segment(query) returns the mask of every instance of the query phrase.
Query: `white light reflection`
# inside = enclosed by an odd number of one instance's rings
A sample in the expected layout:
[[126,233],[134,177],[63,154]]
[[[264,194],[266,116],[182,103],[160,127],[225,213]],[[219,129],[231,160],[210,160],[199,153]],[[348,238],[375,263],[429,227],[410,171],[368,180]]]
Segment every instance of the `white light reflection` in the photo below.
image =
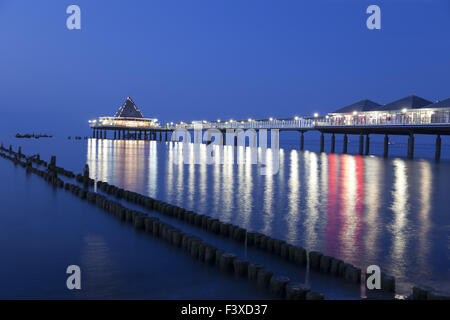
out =
[[408,199],[409,201],[408,182],[405,161],[401,159],[396,159],[393,161],[394,167],[394,184],[392,193],[393,201],[391,208],[393,212],[393,222],[391,226],[392,232],[392,243],[391,252],[392,266],[390,269],[396,277],[403,275],[407,266],[408,261],[406,261],[405,253],[406,245],[408,240],[407,229],[408,221],[407,217],[409,210]]
[[306,190],[306,218],[304,222],[305,230],[306,231],[305,240],[309,248],[316,248],[317,244],[318,235],[316,231],[316,225],[318,220],[319,214],[318,206],[319,202],[318,185],[318,161],[316,153],[312,152],[304,151],[305,174],[307,179]]
[[[299,213],[299,197],[300,189],[299,168],[299,164],[298,151],[294,150],[290,150],[290,157],[289,168],[290,168],[288,184],[289,188],[288,197],[288,203],[287,224],[288,234],[287,236],[288,240],[293,241],[297,240],[298,227]],[[281,173],[284,170],[280,170]]]

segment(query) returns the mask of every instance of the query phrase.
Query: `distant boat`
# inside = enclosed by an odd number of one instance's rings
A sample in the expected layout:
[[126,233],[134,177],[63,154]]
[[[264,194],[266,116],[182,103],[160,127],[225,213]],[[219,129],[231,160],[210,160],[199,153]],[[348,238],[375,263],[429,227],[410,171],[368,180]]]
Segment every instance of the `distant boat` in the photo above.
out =
[[38,139],[42,137],[46,137],[51,138],[54,136],[45,134],[44,135],[40,134],[39,135],[33,134],[25,134],[23,135],[18,133],[14,136],[17,138],[33,138]]

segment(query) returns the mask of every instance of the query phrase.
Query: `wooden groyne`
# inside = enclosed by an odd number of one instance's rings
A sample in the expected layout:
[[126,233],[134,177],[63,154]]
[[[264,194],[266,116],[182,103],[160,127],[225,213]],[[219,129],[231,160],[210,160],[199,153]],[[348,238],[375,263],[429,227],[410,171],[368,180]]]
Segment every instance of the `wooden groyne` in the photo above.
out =
[[[71,172],[56,166],[56,158],[52,157],[50,163],[41,160],[37,162],[35,157],[28,157],[7,149],[1,148],[1,151],[5,151],[9,154],[0,153],[1,157],[10,160],[15,164],[25,168],[27,172],[35,174],[51,184],[55,187],[69,191],[74,195],[93,204],[106,211],[119,220],[132,226],[137,229],[164,241],[182,250],[195,259],[203,263],[217,266],[217,270],[223,273],[233,275],[241,279],[247,279],[256,284],[259,278],[253,275],[260,270],[265,270],[263,265],[258,265],[258,268],[253,268],[256,264],[240,259],[234,254],[220,250],[197,236],[189,234],[143,212],[129,209],[118,202],[98,193],[90,191],[86,188],[64,181],[58,177],[58,173],[69,178],[75,177],[77,181],[89,186],[94,186],[95,181],[81,174],[75,175]],[[262,288],[270,288],[277,298],[308,299],[323,299],[323,294],[312,291],[308,288],[294,287],[289,289],[289,295],[286,296],[284,288],[290,280],[286,277],[279,277],[286,280],[281,284],[275,280],[271,281],[269,286]],[[117,190],[116,196],[125,198],[150,210],[153,208],[154,200],[148,197],[140,196],[125,190]],[[35,163],[47,169],[41,170],[31,165]],[[252,277],[248,277],[250,268]]]
[[[89,170],[86,165],[83,174],[76,174],[56,166],[56,158],[52,157],[50,164],[44,161],[37,155],[28,157],[22,154],[21,148],[18,152],[13,151],[11,146],[7,149],[1,144],[0,149],[0,156],[10,160],[26,169],[28,173],[35,173],[56,187],[67,190],[78,197],[96,205],[105,210],[120,220],[148,233],[177,247],[203,263],[216,265],[218,270],[224,273],[233,274],[240,279],[247,279],[262,288],[269,289],[275,297],[289,299],[324,299],[323,294],[312,291],[303,284],[290,281],[288,277],[276,275],[262,265],[242,259],[232,253],[221,250],[198,237],[187,233],[143,212],[125,207],[118,200],[122,199],[126,202],[140,206],[146,210],[156,211],[162,215],[180,220],[187,224],[203,229],[207,232],[229,238],[244,245],[266,252],[300,267],[312,269],[329,276],[340,277],[351,283],[359,284],[366,279],[360,268],[336,258],[314,251],[307,252],[305,248],[290,244],[283,240],[273,238],[258,232],[250,232],[236,225],[224,222],[209,216],[201,214],[134,192],[100,181],[95,181],[89,177]],[[424,286],[414,286],[410,298],[422,300],[429,299],[450,299],[449,295]],[[382,273],[382,290],[395,293],[395,278]],[[75,178],[82,186],[63,181],[58,175],[68,178]],[[88,190],[94,185],[106,195]],[[42,170],[32,165],[33,163],[46,169]],[[116,200],[112,200],[107,196],[114,196]]]

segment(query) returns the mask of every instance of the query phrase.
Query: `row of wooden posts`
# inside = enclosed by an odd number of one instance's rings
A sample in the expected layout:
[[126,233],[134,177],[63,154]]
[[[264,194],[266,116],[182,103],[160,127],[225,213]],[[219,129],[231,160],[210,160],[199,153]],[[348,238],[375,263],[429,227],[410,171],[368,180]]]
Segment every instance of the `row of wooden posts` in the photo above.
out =
[[[209,232],[222,235],[256,248],[273,254],[297,265],[317,270],[323,273],[341,277],[353,283],[360,283],[362,277],[361,269],[335,258],[328,256],[316,251],[311,251],[307,254],[305,249],[265,235],[260,233],[251,232],[229,223],[222,222],[209,216],[200,214],[130,191],[100,181],[96,182],[89,177],[89,168],[86,164],[82,174],[76,175],[72,172],[56,166],[56,157],[52,156],[49,163],[40,159],[39,155],[26,157],[19,146],[18,152],[13,151],[11,146],[7,150],[1,143],[0,150],[7,153],[0,153],[1,157],[6,158],[23,167],[29,172],[37,174],[57,187],[72,191],[76,195],[97,205],[113,214],[121,220],[133,224],[136,229],[143,229],[147,232],[157,236],[176,246],[180,247],[199,260],[207,263],[205,256],[207,248],[214,251],[214,257],[209,260],[216,264],[219,270],[255,281],[263,288],[269,288],[276,296],[291,299],[323,299],[323,294],[311,291],[302,284],[290,282],[289,278],[282,276],[275,276],[263,266],[240,259],[235,255],[218,249],[214,247],[195,236],[189,235],[147,214],[126,208],[121,204],[97,192],[88,190],[95,185],[106,194],[141,206],[147,210],[156,211],[163,215],[178,219],[204,229]],[[445,299],[449,296],[438,292],[431,288],[420,286],[414,286],[411,298],[416,299]],[[382,290],[395,292],[395,278],[382,273]],[[82,183],[82,188],[60,179],[58,173],[68,178],[76,178],[77,182]],[[47,170],[40,170],[38,166],[43,166]],[[174,242],[174,237],[179,238]]]

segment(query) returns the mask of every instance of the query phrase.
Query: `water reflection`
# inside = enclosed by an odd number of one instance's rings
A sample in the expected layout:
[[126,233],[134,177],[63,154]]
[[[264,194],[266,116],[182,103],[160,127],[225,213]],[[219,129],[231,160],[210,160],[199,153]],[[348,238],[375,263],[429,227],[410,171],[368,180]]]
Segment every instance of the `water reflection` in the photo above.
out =
[[370,187],[364,189],[366,190],[364,200],[366,207],[364,218],[365,230],[364,252],[368,265],[376,263],[377,259],[381,252],[379,240],[381,225],[382,223],[380,217],[380,210],[385,204],[383,200],[383,195],[380,186],[381,182],[380,180],[383,175],[384,166],[382,166],[380,162],[370,157],[365,163],[365,181],[370,181]]
[[421,181],[419,193],[420,205],[419,217],[418,244],[417,261],[420,265],[421,275],[423,277],[429,276],[431,267],[429,263],[430,245],[429,241],[431,226],[430,218],[432,206],[431,207],[432,183],[432,175],[430,163],[423,161],[419,162],[420,172],[420,181]]
[[316,229],[316,225],[318,220],[319,212],[318,203],[319,205],[318,174],[318,170],[317,157],[316,153],[310,152],[304,152],[304,158],[305,170],[307,178],[306,182],[306,219],[304,220],[305,236],[305,240],[310,246],[314,248],[318,248],[317,240],[318,238],[318,233]]
[[299,168],[298,151],[294,150],[290,150],[290,161],[289,165],[290,171],[288,183],[289,187],[288,202],[288,215],[287,221],[288,235],[288,239],[291,241],[298,238],[297,237],[298,230],[297,226],[300,218],[299,213],[300,189]]
[[406,259],[406,247],[409,236],[407,231],[408,223],[409,204],[408,199],[409,196],[408,191],[407,169],[404,160],[398,159],[393,160],[394,168],[394,184],[392,194],[393,201],[391,207],[393,214],[393,220],[391,224],[392,238],[393,236],[390,254],[392,258],[392,269],[394,269],[394,273],[397,277],[401,276],[405,273],[405,269],[408,263]]
[[[268,175],[260,175],[257,164],[251,164],[253,150],[248,147],[199,146],[197,164],[193,161],[188,164],[183,164],[183,143],[175,142],[162,143],[143,141],[106,141],[90,139],[87,148],[87,159],[92,176],[190,209],[241,225],[249,230],[261,232],[284,239],[312,250],[318,250],[362,267],[372,264],[379,264],[386,272],[397,276],[399,282],[404,284],[433,282],[434,286],[447,282],[433,280],[440,275],[432,275],[430,268],[437,259],[449,268],[450,262],[433,254],[434,241],[447,242],[448,234],[440,232],[432,222],[433,164],[426,161],[417,162],[400,159],[386,160],[379,158],[283,150],[279,152],[280,170],[275,176],[269,173],[273,167],[274,155],[271,149],[257,151],[259,157],[264,156]],[[223,156],[225,163],[206,164],[210,151]],[[238,164],[233,160],[238,156],[246,161]],[[448,217],[442,224],[449,225]]]
[[82,287],[86,292],[90,292],[94,296],[106,298],[115,294],[120,290],[119,286],[117,282],[118,281],[114,274],[117,269],[111,257],[110,249],[102,237],[94,235],[87,235],[84,239],[84,245],[81,255],[81,261],[83,265],[82,275],[85,279],[84,283],[88,284],[88,287]]

